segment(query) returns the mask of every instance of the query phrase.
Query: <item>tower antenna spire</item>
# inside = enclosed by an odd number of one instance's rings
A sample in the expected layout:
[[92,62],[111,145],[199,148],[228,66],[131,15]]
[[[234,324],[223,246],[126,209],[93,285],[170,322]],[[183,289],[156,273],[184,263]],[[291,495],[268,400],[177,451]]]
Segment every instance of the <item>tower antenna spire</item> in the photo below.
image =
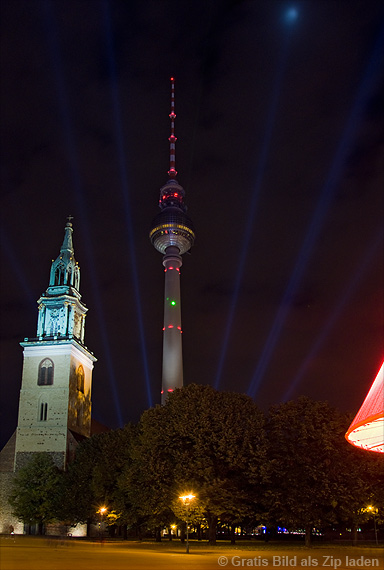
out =
[[171,122],[171,134],[169,138],[170,146],[170,168],[168,174],[170,178],[176,178],[177,172],[175,166],[175,144],[177,139],[175,135],[175,129],[174,122],[176,117],[175,110],[175,98],[174,81],[174,77],[170,77],[171,85],[171,112],[169,115]]

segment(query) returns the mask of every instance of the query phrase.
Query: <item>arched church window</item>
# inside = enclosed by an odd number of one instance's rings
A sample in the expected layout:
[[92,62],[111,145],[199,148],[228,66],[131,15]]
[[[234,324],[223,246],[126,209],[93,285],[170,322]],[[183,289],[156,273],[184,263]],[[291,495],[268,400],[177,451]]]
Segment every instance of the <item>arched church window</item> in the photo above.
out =
[[79,282],[80,276],[78,267],[76,265],[74,272],[74,278],[73,285],[78,291],[79,289]]
[[38,375],[38,386],[53,385],[53,379],[54,367],[53,363],[51,359],[46,358],[40,362],[39,366]]
[[40,421],[47,421],[48,403],[46,402],[41,402],[40,407],[40,418],[39,416]]
[[77,390],[83,393],[84,393],[84,379],[85,375],[84,374],[84,370],[82,365],[79,365],[76,372],[77,382]]
[[56,268],[55,272],[54,283],[56,285],[63,285],[64,283],[64,267],[62,263],[60,263]]

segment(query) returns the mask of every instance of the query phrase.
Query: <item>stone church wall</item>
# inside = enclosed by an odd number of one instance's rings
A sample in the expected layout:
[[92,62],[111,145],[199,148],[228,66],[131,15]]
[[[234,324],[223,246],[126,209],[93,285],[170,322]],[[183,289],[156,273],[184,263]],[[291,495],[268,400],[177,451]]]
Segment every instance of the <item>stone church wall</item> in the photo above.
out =
[[15,447],[16,433],[14,433],[9,440],[0,453],[0,534],[10,534],[12,526],[16,534],[23,534],[23,523],[12,515],[12,509],[9,504],[8,499],[12,489],[12,483],[14,476],[13,468]]

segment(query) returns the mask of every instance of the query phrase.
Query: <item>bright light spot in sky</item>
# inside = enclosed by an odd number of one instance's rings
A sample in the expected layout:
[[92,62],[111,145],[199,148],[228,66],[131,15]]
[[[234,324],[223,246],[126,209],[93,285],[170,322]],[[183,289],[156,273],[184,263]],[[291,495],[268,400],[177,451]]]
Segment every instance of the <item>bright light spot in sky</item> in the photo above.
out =
[[296,8],[292,7],[288,9],[287,9],[285,13],[285,19],[288,24],[292,23],[296,21],[298,17],[298,11]]

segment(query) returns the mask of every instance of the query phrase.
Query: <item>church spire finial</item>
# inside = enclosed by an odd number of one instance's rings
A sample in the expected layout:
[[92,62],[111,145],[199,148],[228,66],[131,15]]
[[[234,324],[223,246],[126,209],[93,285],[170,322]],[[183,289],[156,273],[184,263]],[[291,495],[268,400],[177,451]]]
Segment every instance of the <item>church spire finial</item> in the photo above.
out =
[[171,134],[168,140],[170,141],[170,168],[168,174],[170,178],[175,178],[177,174],[175,167],[175,144],[177,139],[175,135],[175,130],[174,121],[176,117],[175,110],[175,98],[174,81],[174,77],[170,77],[171,85],[171,112],[169,116],[171,120]]
[[65,234],[62,246],[60,251],[62,253],[66,251],[70,252],[72,256],[74,253],[72,236],[73,230],[71,220],[74,218],[70,214],[67,218],[67,222],[65,228]]
[[80,268],[75,260],[72,233],[73,235],[73,229],[71,221],[73,217],[68,215],[65,229],[65,233],[59,256],[52,263],[51,267],[49,287],[48,290],[50,294],[56,294],[55,287],[71,287],[79,291],[80,277]]

